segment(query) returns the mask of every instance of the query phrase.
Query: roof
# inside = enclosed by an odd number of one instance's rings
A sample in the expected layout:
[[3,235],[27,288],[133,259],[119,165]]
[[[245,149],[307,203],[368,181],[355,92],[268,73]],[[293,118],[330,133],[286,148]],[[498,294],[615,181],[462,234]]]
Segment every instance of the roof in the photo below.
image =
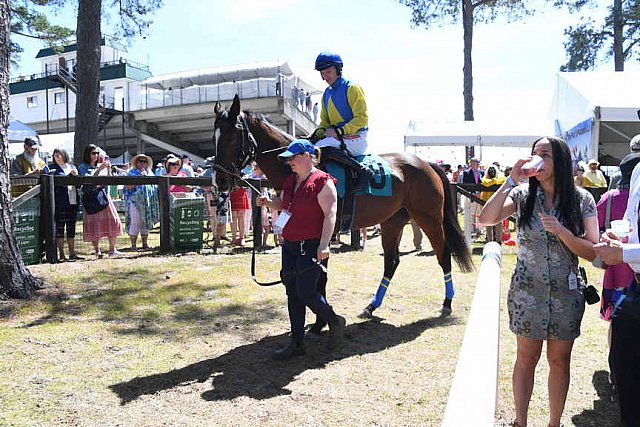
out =
[[[205,86],[233,82],[244,81],[262,78],[276,79],[279,73],[286,78],[294,77],[294,72],[287,61],[283,62],[272,61],[270,62],[261,62],[229,65],[191,70],[155,76],[148,78],[140,83],[150,88],[165,90],[173,88],[184,88],[192,86]],[[318,89],[298,79],[297,86],[311,93],[320,93]]]
[[405,146],[424,146],[479,145],[492,146],[527,147],[531,146],[532,142],[541,136],[557,134],[552,120],[533,121],[529,120],[521,122],[508,121],[502,122],[473,121],[453,122],[410,122],[405,135]]
[[638,121],[638,110],[640,110],[640,72],[623,71],[625,72],[559,72],[554,96],[552,109],[559,120],[567,126],[573,125],[587,118],[596,116],[603,121]]
[[[52,47],[44,48],[39,50],[35,58],[39,58],[53,56],[59,56],[60,53],[65,53],[77,51],[77,43],[72,43],[74,44],[69,44],[62,47],[62,52],[58,52]],[[101,38],[101,42],[100,45],[102,46],[106,45],[105,38]]]

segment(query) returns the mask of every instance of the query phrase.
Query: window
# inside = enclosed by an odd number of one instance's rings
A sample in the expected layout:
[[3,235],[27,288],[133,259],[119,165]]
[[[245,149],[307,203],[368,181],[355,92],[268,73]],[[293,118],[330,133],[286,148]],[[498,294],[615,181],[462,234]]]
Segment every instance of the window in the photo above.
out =
[[38,106],[38,97],[36,96],[28,96],[27,99],[27,108],[34,108]]
[[54,103],[57,104],[61,104],[65,103],[65,93],[63,92],[59,92],[54,94]]

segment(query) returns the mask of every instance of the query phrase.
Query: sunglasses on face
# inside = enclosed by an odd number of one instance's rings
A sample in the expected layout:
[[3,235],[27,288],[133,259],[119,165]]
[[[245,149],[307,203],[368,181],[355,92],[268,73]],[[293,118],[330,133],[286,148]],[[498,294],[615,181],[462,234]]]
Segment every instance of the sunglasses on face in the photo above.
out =
[[99,155],[99,152],[92,152],[89,154],[94,155]]
[[147,160],[143,159],[140,159],[136,161],[139,163],[147,163]]

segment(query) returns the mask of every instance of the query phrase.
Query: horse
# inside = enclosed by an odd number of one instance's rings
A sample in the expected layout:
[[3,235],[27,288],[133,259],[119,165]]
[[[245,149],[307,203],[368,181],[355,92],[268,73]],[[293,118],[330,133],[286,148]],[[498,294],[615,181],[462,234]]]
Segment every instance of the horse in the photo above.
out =
[[[373,311],[380,307],[387,289],[399,264],[399,245],[403,229],[409,219],[413,219],[425,233],[430,241],[444,276],[445,296],[441,309],[441,316],[451,315],[454,289],[451,271],[451,255],[464,273],[473,269],[470,251],[457,219],[456,201],[447,177],[439,166],[425,161],[410,153],[392,153],[381,155],[390,165],[392,178],[392,197],[383,197],[357,194],[352,228],[357,229],[380,224],[382,245],[384,254],[384,272],[376,292],[370,303],[360,312],[360,317],[371,318]],[[225,110],[218,101],[214,107],[214,132],[213,141],[215,152],[214,168],[216,185],[220,191],[228,191],[238,186],[242,169],[254,159],[275,189],[281,189],[285,179],[291,172],[288,165],[278,160],[277,156],[294,138],[257,115],[248,111],[241,111],[239,98],[236,93],[230,108]]]

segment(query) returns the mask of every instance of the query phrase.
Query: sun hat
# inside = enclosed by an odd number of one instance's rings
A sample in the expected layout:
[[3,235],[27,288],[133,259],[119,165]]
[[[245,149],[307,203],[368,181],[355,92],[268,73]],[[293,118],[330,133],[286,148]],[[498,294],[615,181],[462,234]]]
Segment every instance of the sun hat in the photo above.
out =
[[587,164],[589,165],[594,164],[599,165],[599,162],[596,160],[592,158],[592,159],[589,160]]
[[169,165],[174,164],[178,164],[181,168],[182,164],[182,160],[175,156],[171,155],[167,157],[165,161],[165,167],[168,171],[169,167]]
[[311,154],[315,154],[315,147],[311,144],[309,140],[303,139],[296,139],[291,142],[288,146],[286,151],[278,155],[279,160],[285,160],[295,155],[307,152]]
[[151,157],[148,156],[144,154],[138,154],[131,159],[131,164],[135,167],[136,163],[137,165],[138,160],[142,159],[146,160],[147,164],[147,168],[149,168],[153,165]]

